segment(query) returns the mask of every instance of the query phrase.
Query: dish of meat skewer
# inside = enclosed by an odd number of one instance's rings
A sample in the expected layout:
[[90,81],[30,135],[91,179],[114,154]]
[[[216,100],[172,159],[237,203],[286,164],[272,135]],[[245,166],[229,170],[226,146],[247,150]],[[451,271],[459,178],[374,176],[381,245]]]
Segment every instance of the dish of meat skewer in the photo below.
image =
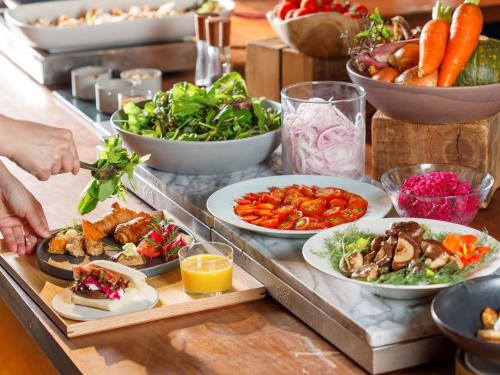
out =
[[41,242],[37,249],[37,257],[40,267],[43,271],[56,277],[71,280],[73,266],[85,264],[94,260],[111,260],[139,270],[149,277],[166,272],[174,267],[178,267],[177,253],[180,248],[194,241],[194,236],[190,231],[173,223],[167,219],[163,212],[137,212],[114,203],[110,212],[98,220],[92,221],[82,219],[80,224],[54,231],[52,237]]

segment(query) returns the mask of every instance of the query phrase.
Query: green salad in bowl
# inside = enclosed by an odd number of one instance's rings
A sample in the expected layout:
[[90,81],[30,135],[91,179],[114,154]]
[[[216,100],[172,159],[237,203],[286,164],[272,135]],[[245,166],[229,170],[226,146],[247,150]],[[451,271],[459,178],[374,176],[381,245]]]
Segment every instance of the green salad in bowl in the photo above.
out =
[[276,108],[266,107],[263,98],[251,98],[248,94],[245,82],[238,73],[234,72],[225,75],[215,82],[210,88],[206,89],[187,82],[181,82],[174,85],[171,90],[158,92],[152,100],[147,102],[142,106],[131,103],[126,104],[123,109],[127,117],[121,124],[122,129],[137,134],[149,137],[183,141],[219,141],[241,139],[267,133],[280,127],[280,113]]
[[127,104],[112,116],[111,123],[123,139],[126,146],[140,155],[147,154],[152,155],[146,164],[151,167],[168,172],[195,175],[208,175],[234,172],[256,166],[265,160],[277,147],[281,141],[281,111],[279,103],[273,102],[264,98],[254,98],[249,95],[244,79],[238,73],[234,72],[225,75],[208,88],[199,87],[187,82],[176,83],[170,90],[157,92],[152,101]]

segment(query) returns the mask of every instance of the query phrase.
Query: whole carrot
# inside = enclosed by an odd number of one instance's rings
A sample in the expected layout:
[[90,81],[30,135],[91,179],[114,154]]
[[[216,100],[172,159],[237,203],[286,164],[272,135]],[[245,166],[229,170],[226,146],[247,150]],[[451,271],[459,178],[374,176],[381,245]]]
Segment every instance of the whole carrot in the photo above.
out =
[[478,43],[482,28],[483,22],[483,18],[482,13],[479,7],[479,0],[467,0],[457,8],[453,15],[450,34],[450,39],[448,43],[443,61],[439,72],[438,81],[438,86],[443,87],[449,87],[453,86],[459,74],[471,56]]
[[440,0],[438,0],[433,8],[432,14],[433,18],[425,24],[422,30],[419,43],[420,54],[418,68],[418,75],[420,78],[433,73],[438,70],[444,58],[450,33],[451,10],[450,6],[444,7]]

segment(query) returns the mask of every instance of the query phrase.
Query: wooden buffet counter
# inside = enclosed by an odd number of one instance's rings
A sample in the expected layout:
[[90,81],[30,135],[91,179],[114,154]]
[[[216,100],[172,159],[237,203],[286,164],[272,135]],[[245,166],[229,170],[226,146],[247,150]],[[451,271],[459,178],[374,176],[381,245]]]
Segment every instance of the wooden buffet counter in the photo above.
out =
[[[226,374],[364,374],[362,369],[271,298],[260,301],[130,327],[73,339],[66,338],[38,306],[0,266],[0,374],[100,373]],[[95,161],[98,138],[95,130],[57,101],[49,89],[38,85],[3,56],[0,56],[0,69],[2,80],[0,95],[0,114],[31,120],[71,129],[82,161]],[[6,162],[9,168],[42,203],[51,228],[62,227],[77,217],[76,205],[81,191],[88,182],[89,172],[82,170],[78,176],[66,175],[56,176],[45,182],[40,182],[11,163]],[[233,28],[233,46],[244,46],[251,39],[273,36],[265,20],[236,19],[238,26]],[[500,197],[498,193],[488,209],[480,212],[474,224],[476,228],[486,227],[493,236],[500,237]],[[425,374],[430,373],[451,374],[454,366],[451,362],[401,371],[396,374]],[[237,9],[246,12],[268,10],[272,2],[259,0],[240,3]],[[133,209],[149,209],[147,205],[135,196],[129,195],[128,204]],[[432,1],[406,2],[426,13]],[[483,6],[491,6],[491,13],[499,17],[499,2],[483,0]],[[109,207],[109,203],[98,207],[92,216],[99,216]],[[166,85],[188,77],[179,75],[167,78]],[[235,54],[241,65],[244,60],[244,50]],[[381,6],[383,13],[392,14],[389,6],[386,10]]]

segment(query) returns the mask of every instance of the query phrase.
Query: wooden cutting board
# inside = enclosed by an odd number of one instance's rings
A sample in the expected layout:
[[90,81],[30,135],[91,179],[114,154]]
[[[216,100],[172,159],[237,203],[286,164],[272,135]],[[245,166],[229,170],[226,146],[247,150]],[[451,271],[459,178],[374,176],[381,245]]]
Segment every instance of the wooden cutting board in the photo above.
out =
[[233,288],[229,291],[220,296],[201,298],[194,298],[184,292],[181,279],[180,270],[176,269],[162,275],[147,279],[148,284],[154,287],[159,295],[159,301],[153,309],[94,321],[78,322],[60,317],[54,310],[51,305],[52,298],[63,289],[67,287],[72,283],[46,274],[39,269],[35,255],[22,256],[9,252],[5,247],[4,241],[0,239],[0,264],[39,305],[67,337],[75,337],[118,328],[181,315],[223,307],[264,298],[266,294],[264,286],[235,264],[233,271]]

